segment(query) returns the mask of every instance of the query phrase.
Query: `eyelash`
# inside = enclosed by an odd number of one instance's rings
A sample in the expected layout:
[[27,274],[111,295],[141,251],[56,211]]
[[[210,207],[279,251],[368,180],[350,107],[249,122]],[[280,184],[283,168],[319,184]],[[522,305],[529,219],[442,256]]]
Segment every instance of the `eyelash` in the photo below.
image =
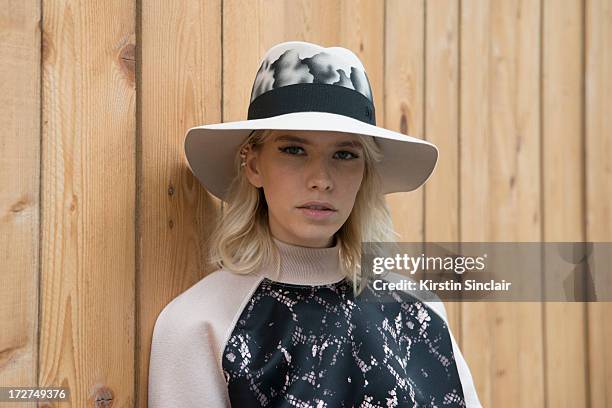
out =
[[[286,154],[295,156],[298,154],[289,153],[285,150],[293,148],[302,149],[303,151],[303,148],[298,146],[287,146],[285,147],[279,147],[278,150]],[[341,159],[339,160],[346,161],[351,160],[361,157],[357,154],[349,151],[339,151],[335,153],[339,153],[338,152],[344,153],[348,153],[353,156],[352,157],[347,159]]]

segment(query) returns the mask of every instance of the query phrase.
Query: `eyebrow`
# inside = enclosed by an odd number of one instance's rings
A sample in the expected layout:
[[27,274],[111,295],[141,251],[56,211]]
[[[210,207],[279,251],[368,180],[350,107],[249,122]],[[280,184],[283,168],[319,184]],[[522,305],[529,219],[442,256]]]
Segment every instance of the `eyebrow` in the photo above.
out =
[[[307,145],[312,145],[308,140],[295,136],[289,135],[282,135],[275,138],[274,141],[277,142],[281,141],[296,142],[301,143]],[[337,147],[345,147],[345,146],[358,148],[363,149],[363,145],[358,141],[350,141],[346,141],[340,142],[335,145]]]

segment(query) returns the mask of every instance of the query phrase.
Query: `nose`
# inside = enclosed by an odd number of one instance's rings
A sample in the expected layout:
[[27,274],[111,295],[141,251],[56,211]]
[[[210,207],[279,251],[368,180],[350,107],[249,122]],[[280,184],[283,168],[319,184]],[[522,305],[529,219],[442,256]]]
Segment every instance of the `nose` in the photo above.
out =
[[324,160],[317,160],[312,163],[311,167],[308,171],[309,176],[307,181],[309,189],[315,190],[328,191],[333,188],[333,183],[327,164]]

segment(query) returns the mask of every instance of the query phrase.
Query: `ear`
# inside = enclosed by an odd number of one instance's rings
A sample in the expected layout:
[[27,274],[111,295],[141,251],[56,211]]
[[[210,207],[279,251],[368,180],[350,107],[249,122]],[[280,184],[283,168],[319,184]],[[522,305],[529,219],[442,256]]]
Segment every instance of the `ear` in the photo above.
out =
[[248,180],[254,187],[259,188],[263,186],[263,178],[259,167],[260,163],[260,155],[259,157],[260,150],[251,148],[247,149],[245,162],[246,163],[243,169]]

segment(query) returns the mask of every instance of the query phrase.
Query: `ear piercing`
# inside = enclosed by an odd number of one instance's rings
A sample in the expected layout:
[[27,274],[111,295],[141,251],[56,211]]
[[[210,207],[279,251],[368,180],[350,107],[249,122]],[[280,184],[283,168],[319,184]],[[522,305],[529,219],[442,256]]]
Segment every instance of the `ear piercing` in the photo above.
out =
[[240,150],[240,154],[241,160],[240,167],[243,168],[246,164],[246,155],[249,148],[249,146],[247,145]]

